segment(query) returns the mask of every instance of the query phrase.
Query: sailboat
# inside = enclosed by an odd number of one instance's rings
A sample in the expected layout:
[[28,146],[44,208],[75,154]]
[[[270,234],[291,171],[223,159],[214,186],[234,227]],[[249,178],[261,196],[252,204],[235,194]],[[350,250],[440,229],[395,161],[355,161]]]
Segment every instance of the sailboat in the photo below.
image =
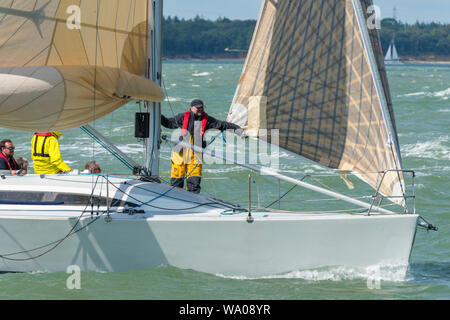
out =
[[403,65],[404,63],[400,61],[395,44],[394,39],[391,40],[393,41],[391,41],[387,52],[385,58],[384,62],[388,65]]
[[[402,166],[393,112],[378,34],[366,26],[366,9],[371,0],[321,1],[263,0],[258,22],[237,90],[230,109],[229,120],[243,126],[252,138],[275,142],[274,137],[261,135],[259,129],[278,130],[280,147],[328,168],[353,173],[375,189],[372,204],[286,176],[275,170],[247,163],[238,163],[249,169],[350,203],[360,208],[360,212],[313,212],[270,210],[257,210],[201,194],[195,194],[166,185],[159,180],[160,117],[163,94],[161,88],[161,36],[162,0],[35,0],[0,1],[0,125],[5,128],[34,132],[61,131],[78,126],[130,168],[130,175],[86,174],[27,175],[19,176],[2,173],[0,181],[0,270],[58,272],[76,264],[81,270],[116,271],[151,268],[167,265],[227,276],[239,275],[253,277],[281,274],[295,270],[332,266],[366,267],[383,264],[407,266],[418,225],[433,228],[408,206]],[[146,147],[145,164],[139,164],[126,156],[89,123],[134,100],[144,100],[149,133],[143,130]],[[401,213],[388,210],[379,205],[384,198],[400,205]]]

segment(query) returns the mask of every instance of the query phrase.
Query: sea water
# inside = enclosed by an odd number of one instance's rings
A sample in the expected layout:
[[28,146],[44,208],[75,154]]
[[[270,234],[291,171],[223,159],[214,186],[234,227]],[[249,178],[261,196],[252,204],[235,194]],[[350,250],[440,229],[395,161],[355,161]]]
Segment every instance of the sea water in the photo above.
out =
[[[429,232],[418,228],[408,270],[395,266],[375,266],[366,269],[348,268],[340,266],[307,270],[293,270],[286,274],[252,278],[239,276],[229,277],[164,266],[155,269],[110,273],[90,271],[81,273],[77,287],[68,285],[69,274],[65,272],[51,273],[0,273],[0,299],[275,299],[450,299],[450,217],[449,212],[450,190],[450,66],[407,65],[387,67],[404,167],[416,171],[415,188],[417,199],[417,211],[430,222],[439,227],[439,232]],[[162,113],[168,117],[186,110],[192,99],[199,98],[204,101],[208,114],[225,121],[243,65],[242,61],[170,61],[163,64],[163,88],[167,97],[162,106]],[[237,165],[210,162],[205,165],[202,193],[247,206],[248,171]],[[353,176],[349,178],[357,187],[351,191],[334,172],[280,150],[277,164],[281,173],[298,178],[308,176],[306,181],[357,197],[369,196],[374,192]],[[95,159],[106,173],[128,173],[127,169],[77,128],[65,131],[60,141],[63,158],[74,169],[82,170],[87,161]],[[144,143],[134,138],[134,113],[143,108],[134,102],[91,124],[137,162],[143,162]],[[354,210],[346,205],[297,187],[283,197],[279,208],[289,210]],[[292,185],[269,177],[251,174],[253,208],[263,208],[291,189]],[[30,159],[31,134],[1,128],[0,139],[11,138],[16,146],[16,157],[23,156]],[[163,180],[169,179],[171,145],[163,142],[161,148],[160,174]],[[225,144],[224,137],[218,135],[210,147],[220,150]],[[170,136],[173,131],[163,128],[162,133]],[[236,153],[245,153],[247,149],[236,147]],[[209,132],[210,141],[218,132]],[[236,139],[225,143],[239,143]]]

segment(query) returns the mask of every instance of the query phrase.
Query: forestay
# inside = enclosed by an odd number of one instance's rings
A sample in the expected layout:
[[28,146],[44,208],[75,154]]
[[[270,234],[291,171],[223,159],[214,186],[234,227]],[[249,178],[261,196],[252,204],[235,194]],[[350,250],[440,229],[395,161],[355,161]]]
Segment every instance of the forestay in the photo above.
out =
[[151,1],[145,0],[0,0],[0,95],[0,125],[7,128],[34,132],[40,131],[63,130],[83,125],[107,114],[135,98],[150,101],[162,101],[163,93],[158,85],[142,76],[147,73],[147,58],[151,56],[147,47],[148,25],[152,26]]
[[[266,0],[263,5],[235,96],[227,120],[247,128],[249,135],[270,141],[270,137],[258,136],[259,129],[279,129],[279,146],[325,166],[345,172],[351,171],[374,188],[378,187],[383,175],[382,171],[402,169],[394,118],[378,31],[372,27],[369,31],[366,22],[368,18],[367,9],[372,4],[371,0],[277,0]],[[388,172],[380,189],[381,193],[388,196],[403,196],[403,178],[400,172]],[[390,198],[396,202],[404,205],[403,198]]]

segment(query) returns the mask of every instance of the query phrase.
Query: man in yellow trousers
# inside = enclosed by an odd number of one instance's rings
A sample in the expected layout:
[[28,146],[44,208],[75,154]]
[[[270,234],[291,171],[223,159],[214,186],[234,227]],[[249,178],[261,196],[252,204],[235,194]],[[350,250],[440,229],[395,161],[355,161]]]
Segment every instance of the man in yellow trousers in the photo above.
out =
[[[218,120],[208,115],[204,110],[204,105],[202,101],[198,99],[194,99],[190,105],[190,109],[171,118],[167,118],[161,114],[161,124],[165,127],[171,129],[182,128],[180,140],[198,147],[202,148],[206,147],[204,136],[205,131],[209,129],[216,129],[222,131],[230,129],[243,138],[248,137],[242,128],[235,124]],[[184,148],[180,145],[176,145],[172,153],[171,185],[183,188],[184,184],[184,179],[186,179],[187,190],[194,193],[200,193],[200,186],[202,174],[202,154],[197,153],[191,148]]]
[[33,161],[34,167],[34,172],[37,174],[53,174],[71,171],[72,170],[63,160],[60,153],[59,144],[58,140],[63,134],[59,132],[48,132],[44,133],[35,133],[31,141],[32,151],[31,153]]

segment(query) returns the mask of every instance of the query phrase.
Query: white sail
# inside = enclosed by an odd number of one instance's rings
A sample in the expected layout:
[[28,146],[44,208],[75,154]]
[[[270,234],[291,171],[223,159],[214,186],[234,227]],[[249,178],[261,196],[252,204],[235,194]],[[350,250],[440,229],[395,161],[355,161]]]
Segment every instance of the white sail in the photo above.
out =
[[372,4],[371,0],[319,1],[265,0],[263,6],[234,99],[231,106],[228,120],[244,126],[251,136],[258,137],[258,129],[279,129],[279,146],[316,162],[325,167],[353,172],[375,189],[382,182],[380,189],[384,195],[393,196],[390,200],[403,204],[396,196],[402,196],[403,176],[397,171],[390,171],[383,177],[388,170],[401,170],[401,164],[394,119],[379,41],[379,34],[368,29],[365,23],[367,16],[361,16],[363,9]]
[[389,45],[389,47],[385,57],[385,60],[392,60],[392,45],[393,44]]
[[397,50],[394,43],[392,45],[392,60],[399,60],[399,59],[398,55]]
[[164,93],[153,81],[140,77],[146,73],[147,56],[148,12],[152,10],[147,0],[46,0],[0,0],[0,77],[2,81],[0,88],[0,121],[3,127],[33,132],[40,131],[63,130],[82,125],[105,115],[134,99],[161,101]]
[[403,65],[399,58],[398,53],[396,48],[394,39],[391,40],[393,41],[391,41],[387,52],[385,58],[385,63],[391,65]]

